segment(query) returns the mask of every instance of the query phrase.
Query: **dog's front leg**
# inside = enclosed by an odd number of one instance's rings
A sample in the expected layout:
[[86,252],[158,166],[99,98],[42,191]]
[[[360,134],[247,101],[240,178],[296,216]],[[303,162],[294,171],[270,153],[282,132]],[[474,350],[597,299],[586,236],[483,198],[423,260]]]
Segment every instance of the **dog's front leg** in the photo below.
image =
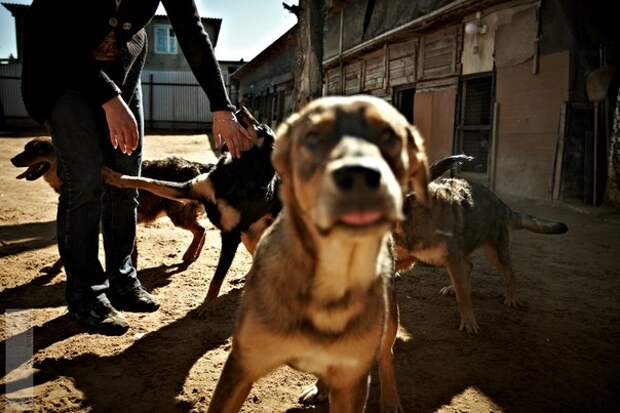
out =
[[388,300],[387,306],[386,327],[381,343],[377,360],[380,385],[380,411],[383,413],[390,413],[403,412],[399,396],[394,365],[394,361],[393,346],[396,340],[399,323],[399,311],[394,284],[393,278],[388,288],[387,296]]
[[342,386],[338,383],[334,383],[330,388],[329,399],[329,412],[348,413],[357,413],[365,411],[370,381],[370,375],[368,374],[351,384]]
[[233,349],[227,359],[208,408],[208,413],[234,413],[239,411],[252,387],[253,382],[243,368],[238,359],[239,357]]
[[460,323],[459,330],[466,331],[470,334],[476,334],[480,331],[473,311],[471,297],[471,278],[472,265],[466,258],[452,257],[448,263],[447,268],[455,293],[461,319]]

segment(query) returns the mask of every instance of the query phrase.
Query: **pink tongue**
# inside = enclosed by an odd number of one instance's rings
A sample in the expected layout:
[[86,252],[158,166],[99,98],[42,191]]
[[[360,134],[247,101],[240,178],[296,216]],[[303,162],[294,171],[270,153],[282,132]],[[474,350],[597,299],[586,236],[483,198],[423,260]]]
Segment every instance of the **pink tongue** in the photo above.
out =
[[340,219],[345,223],[352,225],[364,225],[375,222],[380,218],[381,214],[376,211],[366,211],[364,212],[354,212],[343,215]]

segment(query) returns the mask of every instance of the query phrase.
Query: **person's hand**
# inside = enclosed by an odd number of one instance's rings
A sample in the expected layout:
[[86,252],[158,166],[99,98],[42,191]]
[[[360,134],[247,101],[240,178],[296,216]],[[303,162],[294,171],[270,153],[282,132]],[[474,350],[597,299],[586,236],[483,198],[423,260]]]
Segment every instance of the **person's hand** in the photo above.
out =
[[239,157],[243,151],[250,149],[253,143],[249,134],[238,122],[233,113],[229,111],[215,111],[213,114],[213,126],[212,130],[216,147],[219,148],[222,144],[222,140],[224,140],[227,146],[229,151],[233,157]]
[[123,153],[129,155],[138,147],[139,137],[137,122],[134,116],[120,95],[118,95],[102,105],[105,113],[109,130],[109,137],[112,145],[116,150],[117,148]]

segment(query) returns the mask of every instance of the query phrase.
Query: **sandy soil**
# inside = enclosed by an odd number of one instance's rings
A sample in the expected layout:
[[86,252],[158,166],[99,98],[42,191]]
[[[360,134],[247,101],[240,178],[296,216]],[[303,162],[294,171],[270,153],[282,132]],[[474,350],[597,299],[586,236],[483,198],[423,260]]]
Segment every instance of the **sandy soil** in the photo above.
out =
[[[480,253],[474,257],[473,301],[481,333],[472,337],[457,330],[458,315],[454,299],[437,294],[448,281],[445,271],[419,266],[398,281],[402,328],[395,349],[399,386],[405,411],[525,411],[619,411],[620,278],[619,274],[620,214],[612,211],[555,207],[530,201],[507,199],[511,205],[527,212],[564,221],[571,229],[565,236],[551,237],[523,232],[513,233],[512,255],[517,276],[517,292],[525,305],[517,310],[502,306],[502,279]],[[1,408],[14,409],[8,399],[27,404],[29,395],[34,395],[34,411],[135,411],[140,412],[205,411],[228,350],[241,288],[226,282],[212,314],[206,319],[197,318],[195,313],[204,296],[219,254],[219,233],[211,228],[201,259],[182,272],[177,265],[192,236],[163,219],[148,227],[139,227],[140,277],[144,285],[161,299],[162,308],[155,314],[126,314],[132,329],[121,338],[86,334],[67,316],[63,303],[64,273],[51,279],[38,271],[56,259],[55,232],[56,195],[42,182],[15,181],[18,172],[7,160],[21,149],[27,138],[2,138],[0,142],[0,311],[19,308],[2,322],[0,352],[15,355],[15,343],[32,338],[33,354],[16,355],[19,366],[2,364],[9,370],[3,379]],[[256,384],[244,406],[244,412],[324,411],[324,408],[304,408],[296,403],[297,394],[314,379],[283,367]],[[148,136],[146,142],[145,158],[155,158],[174,154],[201,161],[212,159],[204,136]],[[226,280],[243,276],[250,266],[251,257],[241,249]],[[370,396],[370,411],[377,410],[378,386],[374,379]]]

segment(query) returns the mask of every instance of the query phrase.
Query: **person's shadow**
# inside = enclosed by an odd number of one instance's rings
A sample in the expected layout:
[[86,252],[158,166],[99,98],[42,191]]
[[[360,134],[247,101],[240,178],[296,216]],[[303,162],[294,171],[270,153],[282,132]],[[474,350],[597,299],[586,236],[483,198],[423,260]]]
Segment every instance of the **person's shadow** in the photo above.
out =
[[[55,276],[45,275],[35,278],[26,284],[0,292],[0,313],[10,309],[29,309],[64,306],[65,302],[64,296],[65,280],[51,285],[44,285]],[[14,336],[8,338],[0,343],[0,354],[5,355],[7,349],[14,343],[23,343],[27,336],[32,337],[32,355],[53,344],[85,331],[82,327],[72,320],[69,314],[65,313],[39,326],[34,326]],[[171,282],[171,276],[183,271],[188,267],[181,265],[159,265],[161,266],[145,269],[139,271],[139,277],[146,290],[151,291],[165,286]],[[29,360],[30,355],[20,353],[20,357],[11,359],[2,371],[5,375]]]
[[[240,297],[240,288],[220,297],[213,303],[207,319],[197,317],[198,308],[191,311],[184,317],[146,335],[139,339],[122,353],[111,356],[101,356],[91,353],[82,355],[72,359],[46,359],[34,365],[38,371],[34,376],[34,385],[52,381],[62,376],[72,377],[76,388],[83,392],[85,399],[85,405],[92,407],[92,411],[116,411],[120,408],[126,411],[138,412],[171,411],[190,411],[193,407],[193,402],[180,400],[178,396],[183,393],[183,387],[191,370],[198,360],[210,350],[221,346],[227,342],[232,333]],[[207,367],[210,369],[221,370],[223,360]],[[18,381],[9,384],[13,390],[20,387]],[[214,382],[207,385],[212,392],[215,386]],[[205,388],[196,388],[195,392],[203,392]],[[28,384],[31,378],[20,380]]]
[[0,226],[0,258],[10,255],[18,254],[19,253],[44,248],[56,243],[56,220],[51,221],[26,223],[13,225],[6,225]]

